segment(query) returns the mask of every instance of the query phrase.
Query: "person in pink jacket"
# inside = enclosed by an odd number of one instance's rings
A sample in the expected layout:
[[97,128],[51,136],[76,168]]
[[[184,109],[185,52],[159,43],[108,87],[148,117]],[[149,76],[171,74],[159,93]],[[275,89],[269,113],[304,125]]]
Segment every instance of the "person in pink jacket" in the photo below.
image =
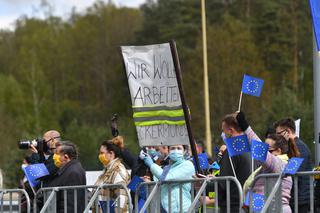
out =
[[[248,188],[252,183],[255,177],[260,174],[273,173],[281,173],[288,162],[289,157],[299,157],[299,152],[296,145],[294,141],[287,141],[282,135],[276,134],[271,134],[266,137],[265,143],[269,144],[269,151],[267,155],[266,161],[261,162],[261,166],[256,169],[248,178],[244,185],[244,194],[247,194]],[[292,185],[292,178],[289,176],[287,176],[282,178],[282,205],[283,213],[291,213],[292,211],[289,204]],[[244,131],[248,137],[250,143],[253,139],[262,142],[258,136],[254,132],[245,119],[243,112],[239,112],[236,116],[240,127],[246,131]],[[265,179],[259,179],[253,187],[253,192],[259,194],[264,194],[264,187]]]

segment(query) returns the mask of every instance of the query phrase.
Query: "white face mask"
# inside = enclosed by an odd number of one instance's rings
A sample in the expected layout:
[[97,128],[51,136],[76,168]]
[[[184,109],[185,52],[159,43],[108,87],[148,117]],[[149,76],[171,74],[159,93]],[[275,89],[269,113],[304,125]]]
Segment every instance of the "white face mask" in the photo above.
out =
[[225,133],[223,131],[221,134],[221,138],[222,138],[224,142],[226,139],[227,138]]

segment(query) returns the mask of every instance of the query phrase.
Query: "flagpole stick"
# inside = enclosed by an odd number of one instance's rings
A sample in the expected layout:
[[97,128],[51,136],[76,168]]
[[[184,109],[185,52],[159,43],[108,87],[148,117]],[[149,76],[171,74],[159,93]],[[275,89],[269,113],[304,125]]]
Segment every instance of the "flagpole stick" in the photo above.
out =
[[251,173],[255,172],[254,171],[254,161],[252,156],[251,158]]
[[242,100],[243,93],[241,90],[239,102],[238,111],[240,112]]
[[32,190],[34,194],[35,196],[36,194],[36,193],[33,187],[30,187]]
[[230,156],[229,157],[229,158],[233,172],[234,175],[236,179],[238,179],[236,175],[236,174],[232,160]]

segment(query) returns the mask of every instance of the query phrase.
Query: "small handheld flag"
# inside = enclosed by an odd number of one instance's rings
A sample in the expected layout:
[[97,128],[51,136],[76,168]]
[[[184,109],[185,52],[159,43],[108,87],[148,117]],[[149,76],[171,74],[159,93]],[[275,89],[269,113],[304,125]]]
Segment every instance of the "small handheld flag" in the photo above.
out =
[[49,173],[46,167],[43,163],[39,163],[41,164],[33,164],[28,166],[24,168],[23,169],[24,172],[26,177],[29,182],[30,186],[33,187],[37,186],[39,184],[39,180],[36,179],[49,175]]
[[250,152],[250,147],[248,141],[247,135],[242,135],[238,136],[229,138],[226,138],[225,142],[227,147],[228,152],[230,157],[234,156],[239,155],[246,152]]
[[252,140],[251,145],[251,150],[252,158],[263,162],[266,161],[268,151],[269,147],[269,144],[261,142],[261,141]]
[[[145,182],[140,177],[136,176],[134,176],[131,181],[127,186],[128,188],[134,192],[136,192],[137,188],[138,187],[140,183]],[[141,186],[139,193],[139,197],[143,198],[144,200],[146,197],[146,190],[144,186],[142,188]]]
[[[138,204],[138,211],[139,213],[142,208],[145,202],[145,200],[143,199],[139,199]],[[144,212],[146,213],[148,211],[145,210]]]
[[264,80],[262,79],[253,77],[248,75],[244,75],[243,79],[242,88],[242,92],[249,95],[253,96],[260,97],[262,89],[264,82]]
[[288,163],[284,169],[283,173],[286,174],[292,174],[292,175],[296,173],[299,169],[304,159],[303,158],[299,158],[293,157],[288,161]]
[[[209,167],[208,159],[206,153],[200,153],[202,154],[198,154],[199,164],[201,169],[208,169]],[[193,157],[193,161],[195,165],[195,160]]]
[[141,177],[135,176],[134,176],[131,181],[128,185],[127,187],[133,191],[134,192],[136,192],[136,190],[139,184],[145,181],[142,180],[144,179],[139,178]]
[[313,23],[314,33],[317,46],[317,50],[320,51],[320,18],[320,2],[317,0],[310,0],[310,6],[311,12]]
[[[252,206],[253,212],[260,212],[262,209],[264,205],[264,195],[253,193],[252,194]],[[248,192],[246,196],[245,205],[249,206],[250,200],[250,193]]]

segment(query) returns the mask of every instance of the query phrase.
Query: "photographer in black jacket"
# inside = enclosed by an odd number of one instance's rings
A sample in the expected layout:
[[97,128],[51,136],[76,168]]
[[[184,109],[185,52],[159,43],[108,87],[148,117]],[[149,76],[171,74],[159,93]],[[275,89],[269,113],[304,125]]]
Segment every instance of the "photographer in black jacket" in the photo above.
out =
[[59,132],[55,130],[49,130],[43,135],[43,139],[45,143],[44,146],[48,146],[43,150],[46,152],[42,152],[42,150],[38,150],[34,145],[30,145],[30,146],[29,150],[33,153],[30,157],[30,164],[43,163],[44,163],[49,172],[50,175],[42,178],[41,179],[43,182],[43,186],[47,186],[50,181],[59,169],[55,166],[53,159],[53,157],[57,144],[61,144],[61,137]]

